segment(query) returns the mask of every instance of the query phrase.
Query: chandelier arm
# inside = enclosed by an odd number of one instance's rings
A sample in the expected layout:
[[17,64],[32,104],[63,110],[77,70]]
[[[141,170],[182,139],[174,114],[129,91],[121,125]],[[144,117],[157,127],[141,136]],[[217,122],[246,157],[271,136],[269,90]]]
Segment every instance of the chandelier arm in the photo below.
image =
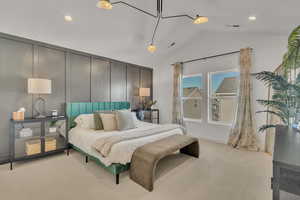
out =
[[167,19],[176,18],[180,18],[184,17],[188,18],[192,20],[196,19],[194,18],[189,15],[175,15],[173,16],[162,16],[162,19]]
[[154,18],[157,18],[158,16],[159,15],[155,15],[146,11],[136,7],[128,3],[121,1],[117,1],[119,2],[113,2],[111,3],[112,5],[121,4],[125,5],[134,9],[150,16]]
[[158,26],[160,22],[161,17],[158,17],[158,19],[154,30],[151,42],[152,45],[154,42],[155,37],[157,30]]

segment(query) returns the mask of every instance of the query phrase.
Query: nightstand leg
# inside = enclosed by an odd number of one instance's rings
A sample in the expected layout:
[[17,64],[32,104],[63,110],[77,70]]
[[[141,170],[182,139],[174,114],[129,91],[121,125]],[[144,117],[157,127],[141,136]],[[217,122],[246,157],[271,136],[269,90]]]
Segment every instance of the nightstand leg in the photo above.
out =
[[119,174],[116,174],[116,178],[115,176],[116,180],[116,183],[118,186],[119,182]]
[[11,160],[10,165],[10,169],[12,172],[13,168],[13,162]]
[[89,159],[87,155],[86,157],[86,161],[84,162],[88,163]]
[[69,156],[70,152],[70,148],[68,148],[67,151],[67,156]]

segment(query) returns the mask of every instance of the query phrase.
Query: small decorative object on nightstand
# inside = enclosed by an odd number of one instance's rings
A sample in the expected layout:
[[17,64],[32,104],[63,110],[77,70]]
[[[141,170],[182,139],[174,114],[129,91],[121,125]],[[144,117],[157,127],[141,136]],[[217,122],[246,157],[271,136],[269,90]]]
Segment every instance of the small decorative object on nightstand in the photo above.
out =
[[31,118],[26,118],[23,120],[10,120],[10,169],[13,170],[13,162],[27,160],[42,157],[53,154],[63,152],[68,149],[68,133],[66,129],[60,130],[60,123],[66,123],[67,128],[68,119],[64,116],[59,116],[57,117]]
[[160,122],[160,118],[159,109],[140,110],[138,109],[133,111],[138,113],[137,116],[139,120],[146,122],[159,124]]

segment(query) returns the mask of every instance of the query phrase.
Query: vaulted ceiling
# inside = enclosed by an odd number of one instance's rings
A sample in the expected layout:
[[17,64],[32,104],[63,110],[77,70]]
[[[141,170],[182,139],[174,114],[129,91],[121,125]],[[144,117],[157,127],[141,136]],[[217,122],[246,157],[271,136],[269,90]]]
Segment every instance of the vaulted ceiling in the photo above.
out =
[[[4,0],[0,0],[0,32],[7,33],[88,52],[129,62],[133,62],[139,64],[149,65],[150,61],[160,58],[161,55],[165,55],[178,45],[182,45],[190,42],[190,40],[200,37],[202,32],[241,32],[273,34],[287,34],[294,27],[299,24],[300,14],[299,10],[300,4],[300,0],[252,0],[248,1],[242,0],[164,0],[164,15],[188,14],[194,16],[197,14],[209,17],[209,22],[205,24],[195,25],[188,19],[182,18],[183,19],[163,20],[157,31],[156,44],[158,48],[157,53],[151,54],[145,49],[150,42],[155,24],[155,19],[127,7],[115,5],[113,9],[109,11],[96,8],[97,0],[26,0],[20,1]],[[123,0],[154,14],[156,11],[156,0]],[[64,15],[71,15],[73,19],[72,23],[64,21]],[[258,19],[252,23],[247,19],[251,15],[255,15]],[[226,27],[230,24],[239,24],[241,27],[237,29]],[[168,47],[172,42],[176,42],[175,47]]]

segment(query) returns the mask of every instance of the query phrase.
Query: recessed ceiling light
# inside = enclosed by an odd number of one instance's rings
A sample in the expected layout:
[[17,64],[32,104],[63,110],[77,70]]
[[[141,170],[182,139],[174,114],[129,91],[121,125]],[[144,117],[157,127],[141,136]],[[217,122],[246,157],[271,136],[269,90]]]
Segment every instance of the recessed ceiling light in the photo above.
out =
[[73,20],[71,16],[69,15],[67,15],[64,17],[65,21],[70,22]]
[[250,16],[247,18],[251,21],[255,21],[257,19],[256,16]]

